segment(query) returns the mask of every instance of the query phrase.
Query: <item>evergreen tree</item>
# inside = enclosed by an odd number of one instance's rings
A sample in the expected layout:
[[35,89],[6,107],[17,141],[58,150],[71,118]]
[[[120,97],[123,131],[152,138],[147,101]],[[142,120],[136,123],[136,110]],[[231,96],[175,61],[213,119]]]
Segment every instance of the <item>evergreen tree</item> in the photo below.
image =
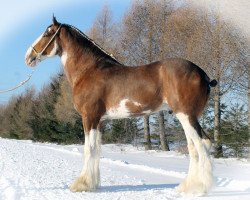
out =
[[221,141],[225,148],[224,155],[225,156],[243,157],[247,155],[246,154],[248,142],[249,134],[248,136],[247,117],[247,113],[245,109],[244,110],[244,105],[239,105],[241,104],[237,103],[235,105],[231,107],[229,111],[227,112],[222,120],[221,127]]
[[140,119],[136,118],[133,118],[129,119],[122,119],[110,120],[108,124],[107,122],[106,125],[103,130],[103,143],[131,143],[136,137],[138,132],[137,121]]
[[54,107],[58,97],[60,93],[59,87],[60,81],[62,76],[60,75],[57,77],[53,78],[53,79],[49,86],[43,88],[43,89],[38,96],[34,101],[34,102],[32,110],[32,116],[33,116],[30,122],[30,125],[34,132],[34,140],[44,141],[59,142],[61,141],[58,138],[58,134],[56,131],[59,124],[56,118],[54,111]]
[[[157,138],[159,141],[160,148],[164,151],[169,151],[169,144],[168,137],[170,136],[166,134],[170,132],[170,124],[168,122],[170,117],[167,111],[160,111],[157,116],[155,115],[153,115],[153,120],[151,124],[153,125],[153,132],[158,136]],[[161,122],[161,120],[164,120],[164,122]],[[153,138],[153,135],[152,136]]]
[[20,139],[32,139],[33,137],[33,131],[30,127],[29,125],[29,121],[31,116],[32,102],[34,97],[35,91],[34,89],[30,89],[25,91],[26,92],[17,97],[11,113],[9,116],[9,119],[11,123],[9,125],[9,135],[11,138]]

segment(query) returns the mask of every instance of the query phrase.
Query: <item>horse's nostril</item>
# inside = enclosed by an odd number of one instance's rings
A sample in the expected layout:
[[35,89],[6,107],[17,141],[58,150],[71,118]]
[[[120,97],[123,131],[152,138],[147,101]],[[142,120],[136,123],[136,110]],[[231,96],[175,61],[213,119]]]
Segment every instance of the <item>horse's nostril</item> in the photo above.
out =
[[28,66],[32,66],[36,61],[36,57],[34,56],[28,56],[30,57],[26,57],[25,60],[25,61]]
[[33,63],[31,62],[35,61],[36,57],[31,57],[30,59],[30,63]]

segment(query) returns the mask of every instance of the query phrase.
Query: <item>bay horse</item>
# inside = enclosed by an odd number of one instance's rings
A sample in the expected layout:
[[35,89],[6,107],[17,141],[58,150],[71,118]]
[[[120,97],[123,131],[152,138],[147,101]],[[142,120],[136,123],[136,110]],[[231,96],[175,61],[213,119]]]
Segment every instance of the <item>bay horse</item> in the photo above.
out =
[[61,61],[64,67],[65,73],[71,87],[75,109],[81,114],[83,123],[85,136],[84,155],[84,165],[80,175],[70,187],[71,192],[91,191],[95,190],[100,184],[100,176],[99,167],[101,144],[100,122],[104,119],[109,118],[115,119],[120,118],[124,118],[148,114],[159,110],[163,104],[167,104],[176,115],[182,125],[186,136],[190,157],[190,161],[188,175],[181,184],[177,187],[177,191],[186,193],[201,194],[208,192],[212,185],[212,167],[208,151],[208,140],[205,138],[200,125],[198,119],[204,109],[210,93],[210,87],[214,87],[218,83],[214,80],[211,81],[203,70],[191,62],[180,58],[174,58],[134,67],[125,66],[120,63],[78,29],[70,25],[59,23],[53,15],[52,23],[46,30],[28,49],[25,57],[25,61],[28,66],[34,67],[41,61],[49,57],[57,55],[61,57]]

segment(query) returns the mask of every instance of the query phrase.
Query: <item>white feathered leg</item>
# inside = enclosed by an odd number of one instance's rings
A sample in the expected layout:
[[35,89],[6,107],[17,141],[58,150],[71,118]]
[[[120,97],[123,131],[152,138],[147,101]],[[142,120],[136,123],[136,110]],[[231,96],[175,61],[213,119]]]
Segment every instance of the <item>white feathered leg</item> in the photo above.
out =
[[180,185],[176,188],[178,192],[186,192],[187,188],[189,188],[189,193],[192,193],[193,190],[192,185],[196,185],[198,184],[194,183],[194,180],[199,180],[199,177],[197,177],[198,173],[198,158],[199,160],[198,154],[192,141],[188,136],[187,139],[187,143],[190,159],[189,168],[187,176],[184,180],[184,181],[180,183]]
[[102,135],[100,131],[98,130],[97,129],[96,144],[96,155],[94,167],[95,172],[96,176],[95,175],[96,181],[96,187],[99,187],[100,185],[100,172],[99,165],[100,161],[101,147],[101,139]]
[[84,166],[81,173],[79,178],[77,178],[75,182],[71,185],[70,190],[73,192],[88,191],[92,191],[96,189],[99,186],[100,180],[99,164],[101,144],[101,135],[99,131],[95,129],[90,129],[92,130],[88,133],[90,134],[85,134],[84,158]]
[[190,161],[189,170],[188,174],[186,178],[177,188],[178,191],[191,194],[203,194],[209,191],[209,190],[212,186],[213,182],[212,170],[212,166],[207,149],[207,147],[203,143],[197,132],[190,122],[188,117],[189,116],[182,113],[179,113],[176,115],[183,127],[188,143],[188,148],[190,156]]

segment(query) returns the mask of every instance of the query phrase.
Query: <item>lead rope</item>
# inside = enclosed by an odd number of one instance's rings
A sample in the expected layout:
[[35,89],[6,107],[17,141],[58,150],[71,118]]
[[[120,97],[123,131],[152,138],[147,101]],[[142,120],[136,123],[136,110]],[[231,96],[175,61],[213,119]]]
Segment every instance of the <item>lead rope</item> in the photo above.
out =
[[15,90],[20,87],[22,86],[30,80],[33,75],[33,74],[35,70],[31,70],[33,71],[29,74],[27,79],[23,81],[21,81],[18,85],[14,87],[9,89],[3,90],[0,91],[0,94],[9,92]]
[[[41,61],[41,56],[43,53],[51,43],[54,39],[62,26],[62,24],[60,24],[60,25],[52,37],[46,45],[42,50],[41,52],[37,52],[33,46],[31,46],[32,50],[37,54],[36,59],[39,59],[37,60]],[[34,72],[34,70],[31,70],[33,71],[29,74],[27,79],[23,81],[20,82],[20,84],[12,88],[5,90],[0,91],[0,94],[9,92],[15,90],[23,85],[28,82],[31,78]]]

